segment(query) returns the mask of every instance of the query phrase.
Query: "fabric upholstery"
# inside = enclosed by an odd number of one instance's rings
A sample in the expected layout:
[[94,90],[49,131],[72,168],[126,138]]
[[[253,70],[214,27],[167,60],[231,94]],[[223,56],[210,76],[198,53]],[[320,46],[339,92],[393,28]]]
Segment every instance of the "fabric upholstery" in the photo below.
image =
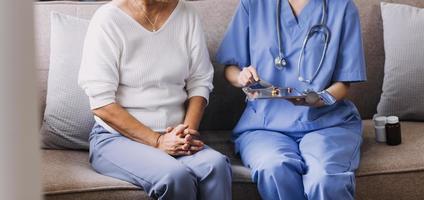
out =
[[[424,192],[420,186],[424,184],[424,164],[422,154],[424,150],[423,124],[418,122],[412,123],[402,121],[403,142],[400,146],[392,147],[374,143],[374,132],[370,121],[365,121],[364,142],[362,148],[362,159],[360,168],[357,174],[357,199],[424,199]],[[44,192],[47,199],[145,199],[145,193],[124,182],[96,174],[88,165],[88,152],[53,150],[43,150],[43,164]],[[230,156],[233,163],[234,181],[233,187],[234,199],[259,199],[255,185],[250,182],[249,170],[241,166],[241,162],[233,152],[233,145],[228,141],[230,131],[238,119],[243,107],[244,98],[240,91],[229,86],[222,77],[223,67],[215,65],[215,90],[211,96],[210,103],[202,124],[203,130],[227,130],[225,131],[212,131],[203,134],[204,139],[214,148]],[[384,73],[384,66],[383,29],[380,8],[380,0],[355,0],[360,11],[367,65],[368,82],[352,86],[350,98],[355,102],[364,118],[371,118],[376,111],[377,103],[379,102]],[[36,64],[39,75],[40,108],[44,106],[49,62],[50,12],[55,11],[82,18],[89,19],[91,15],[101,3],[85,2],[44,2],[35,4],[36,42],[38,60]],[[239,0],[205,0],[192,2],[193,6],[198,9],[204,22],[207,36],[208,46],[213,56],[228,23]],[[424,8],[424,0],[387,0],[388,2],[403,3]]]
[[[402,122],[402,144],[398,146],[389,146],[385,144],[375,143],[374,128],[372,120],[364,120],[363,145],[361,151],[361,163],[356,175],[359,177],[382,174],[418,171],[424,171],[424,156],[421,155],[424,147],[424,123],[418,122]],[[228,156],[235,167],[241,165],[241,163],[238,156],[234,154],[232,141],[230,143],[230,131],[208,131],[202,133],[202,139],[207,142],[208,145]],[[244,177],[241,174],[235,174],[235,177],[240,178]]]
[[387,116],[392,115],[399,116],[401,120],[424,120],[424,92],[424,39],[423,35],[424,31],[424,8],[420,9],[415,7],[405,5],[388,3],[381,3],[384,29],[384,42],[386,57],[384,73],[383,92],[377,108],[379,115]]
[[[350,91],[350,97],[355,103],[360,111],[362,117],[370,120],[375,112],[380,98],[384,74],[384,66],[385,56],[384,52],[383,29],[380,7],[381,0],[355,0],[360,12],[364,44],[364,48],[366,56],[368,81],[366,83],[354,84]],[[72,15],[76,17],[88,19],[96,9],[103,2],[44,2],[35,4],[36,44],[36,55],[38,59],[36,65],[38,71],[40,100],[40,110],[44,111],[49,60],[50,43],[49,40],[50,35],[49,30],[50,24],[49,13],[53,10],[62,13]],[[228,85],[222,76],[223,70],[223,66],[215,66],[215,90],[211,95],[209,108],[208,106],[202,125],[202,129],[224,130],[228,130],[233,127],[241,113],[244,106],[242,93]],[[195,1],[190,3],[197,9],[203,20],[207,38],[208,45],[211,52],[211,56],[215,55],[216,50],[238,3],[238,0],[206,0],[204,1]],[[400,3],[421,7],[424,7],[424,1],[418,0],[387,0],[387,2]],[[364,93],[368,94],[366,98],[361,97]],[[241,102],[238,104],[229,102]]]
[[396,173],[386,174],[371,176],[366,176],[357,178],[357,186],[356,199],[361,200],[403,200],[407,199],[412,200],[419,200],[424,198],[422,187],[424,183],[424,171],[419,171],[417,172],[412,172]]
[[42,116],[45,109],[45,104],[47,89],[47,83],[50,60],[50,17],[52,10],[60,13],[65,14],[84,19],[89,19],[95,10],[99,7],[99,3],[91,2],[85,2],[83,6],[76,2],[42,2],[40,3],[35,3],[35,17],[34,21],[35,25],[35,33],[36,61],[35,66],[37,70],[38,81],[40,102],[40,119],[43,119]]
[[[47,3],[36,3],[35,8],[36,18],[35,16],[36,32],[36,55],[38,59],[36,65],[38,71],[39,81],[39,91],[41,98],[40,110],[44,111],[46,93],[47,75],[49,63],[50,25],[49,12],[54,11],[80,18],[86,19],[90,19],[92,15],[98,7],[105,2],[86,2],[82,3],[72,2],[49,2]],[[223,66],[215,65],[215,72],[214,81],[215,89],[210,98],[210,102],[201,126],[203,130],[229,130],[235,125],[244,107],[244,98],[241,91],[229,86],[223,78]],[[211,56],[214,56],[217,48],[231,18],[239,0],[209,0],[207,1],[200,1],[190,2],[189,4],[196,8],[202,19],[209,49]],[[236,104],[235,102],[241,102]]]
[[[422,149],[424,146],[424,137],[422,137],[424,128],[424,124],[416,122],[402,122],[403,142],[400,146],[393,147],[382,144],[375,144],[372,121],[368,120],[364,121],[365,129],[361,165],[357,172],[357,191],[358,199],[400,199],[404,194],[408,197],[424,197],[424,191],[420,190],[419,183],[424,184],[424,158],[422,155]],[[43,163],[48,163],[48,165],[43,165],[43,171],[44,189],[47,199],[64,199],[72,197],[80,197],[79,194],[86,195],[87,199],[92,199],[106,195],[117,195],[114,193],[107,193],[113,190],[120,192],[127,191],[129,193],[124,195],[130,199],[137,194],[146,199],[145,194],[134,186],[128,183],[101,175],[92,170],[88,161],[88,153],[83,151],[43,150]],[[230,140],[230,131],[209,131],[202,133],[203,140],[211,147],[225,154],[230,158],[233,165],[233,192],[234,199],[259,199],[255,185],[251,182],[249,169],[242,166],[239,157],[233,153],[233,146]],[[407,199],[418,199],[416,198],[404,198]],[[384,194],[383,192],[389,193],[390,195]],[[401,187],[403,183],[406,187]]]
[[42,138],[42,145],[44,148],[61,149],[88,149],[88,135],[94,124],[93,116],[89,108],[88,98],[87,97],[77,83],[85,34],[88,27],[89,21],[62,14],[56,12],[52,12],[51,17],[51,52],[47,94],[46,101],[46,107],[42,127],[40,131]]
[[360,167],[357,172],[357,176],[368,176],[372,175],[405,172],[410,172],[420,170],[424,170],[424,158],[423,154],[424,148],[424,123],[420,122],[401,122],[402,144],[397,146],[389,146],[383,143],[375,143],[374,126],[372,120],[366,120],[364,123],[364,133],[363,142],[361,150],[361,162]]
[[130,190],[126,189],[112,189],[108,190],[102,190],[86,192],[78,192],[62,193],[47,195],[43,196],[45,200],[74,200],[78,199],[85,200],[102,200],[106,199],[117,200],[150,200],[146,193],[140,190],[136,190],[134,189]]
[[[42,168],[44,192],[46,199],[69,199],[73,197],[80,199],[81,195],[85,196],[88,199],[112,199],[120,194],[127,199],[149,199],[145,192],[128,183],[98,174],[91,167],[88,160],[88,152],[82,151],[60,150],[43,150],[43,154],[42,163],[50,163]],[[235,182],[233,187],[234,195],[234,199],[257,199],[259,198],[255,185],[251,183],[249,170],[239,165],[233,165],[233,182]],[[219,141],[226,145],[226,138],[221,138]],[[110,193],[111,190],[115,191],[119,194]],[[238,158],[233,156],[232,161]],[[228,135],[226,131],[221,133]],[[211,131],[210,134],[215,134]],[[128,194],[122,192],[129,192]],[[215,145],[220,145],[215,143]]]
[[[384,50],[383,29],[380,5],[381,0],[354,0],[358,8],[360,13],[364,47],[367,69],[367,75],[368,79],[367,82],[353,85],[350,91],[350,99],[352,99],[357,106],[363,118],[371,119],[374,113],[376,113],[376,108],[380,98],[384,74],[384,69],[385,55]],[[407,4],[420,7],[424,7],[424,1],[420,0],[385,0],[386,2]],[[367,94],[364,98],[363,94]]]

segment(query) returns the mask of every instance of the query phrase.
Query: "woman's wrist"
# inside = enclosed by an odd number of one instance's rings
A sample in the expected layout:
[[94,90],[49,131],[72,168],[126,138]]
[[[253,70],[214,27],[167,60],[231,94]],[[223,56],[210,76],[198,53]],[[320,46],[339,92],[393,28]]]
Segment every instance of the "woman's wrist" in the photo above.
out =
[[188,126],[188,129],[198,130],[198,125],[199,127],[198,123],[188,120],[185,120],[183,124]]
[[163,137],[162,138],[163,135],[162,134],[158,134],[157,139],[156,137],[156,142],[154,146],[155,148],[159,148],[161,142]]
[[188,100],[186,115],[184,120],[184,124],[187,125],[189,129],[197,130],[199,127],[201,118],[202,118],[204,110],[206,106],[206,99],[203,97],[198,96],[194,96]]

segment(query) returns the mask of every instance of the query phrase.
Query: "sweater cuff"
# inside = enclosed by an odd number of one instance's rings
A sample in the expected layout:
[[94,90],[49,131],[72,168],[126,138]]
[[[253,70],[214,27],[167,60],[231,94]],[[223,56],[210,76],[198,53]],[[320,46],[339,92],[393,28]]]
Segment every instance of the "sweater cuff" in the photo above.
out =
[[197,96],[204,97],[206,100],[208,105],[209,101],[209,96],[211,91],[210,90],[208,87],[197,87],[195,88],[194,88],[188,91],[188,99],[193,98],[191,97]]
[[89,99],[90,103],[90,107],[92,110],[103,107],[110,104],[115,103],[115,94],[112,90],[111,92],[107,92],[99,94],[94,96],[90,96]]

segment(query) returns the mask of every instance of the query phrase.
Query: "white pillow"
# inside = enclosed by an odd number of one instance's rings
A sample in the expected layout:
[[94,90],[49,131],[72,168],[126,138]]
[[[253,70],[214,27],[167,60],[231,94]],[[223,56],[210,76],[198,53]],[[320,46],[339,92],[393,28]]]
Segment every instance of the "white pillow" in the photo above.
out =
[[398,116],[403,120],[424,120],[424,27],[424,9],[406,5],[387,3],[381,3],[381,7],[384,29],[384,45],[386,57],[384,73],[383,92],[377,110],[379,115],[394,115]]
[[42,147],[52,149],[88,149],[88,137],[94,122],[93,116],[90,110],[88,98],[77,83],[85,35],[89,24],[89,20],[80,19],[75,17],[62,14],[55,12],[51,12],[51,43],[50,62],[45,113],[41,130],[42,140]]

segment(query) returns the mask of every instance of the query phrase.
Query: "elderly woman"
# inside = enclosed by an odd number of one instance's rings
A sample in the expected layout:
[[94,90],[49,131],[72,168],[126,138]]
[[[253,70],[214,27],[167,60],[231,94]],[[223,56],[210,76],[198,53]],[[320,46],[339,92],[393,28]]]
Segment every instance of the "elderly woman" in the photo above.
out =
[[231,170],[228,159],[223,155],[205,145],[199,138],[198,127],[212,87],[213,69],[210,62],[199,18],[192,9],[184,1],[172,0],[115,0],[99,8],[93,17],[88,30],[84,47],[79,83],[89,97],[91,108],[95,116],[96,123],[90,135],[90,161],[94,169],[102,174],[123,180],[141,187],[154,199],[218,199],[223,200],[231,198]]

